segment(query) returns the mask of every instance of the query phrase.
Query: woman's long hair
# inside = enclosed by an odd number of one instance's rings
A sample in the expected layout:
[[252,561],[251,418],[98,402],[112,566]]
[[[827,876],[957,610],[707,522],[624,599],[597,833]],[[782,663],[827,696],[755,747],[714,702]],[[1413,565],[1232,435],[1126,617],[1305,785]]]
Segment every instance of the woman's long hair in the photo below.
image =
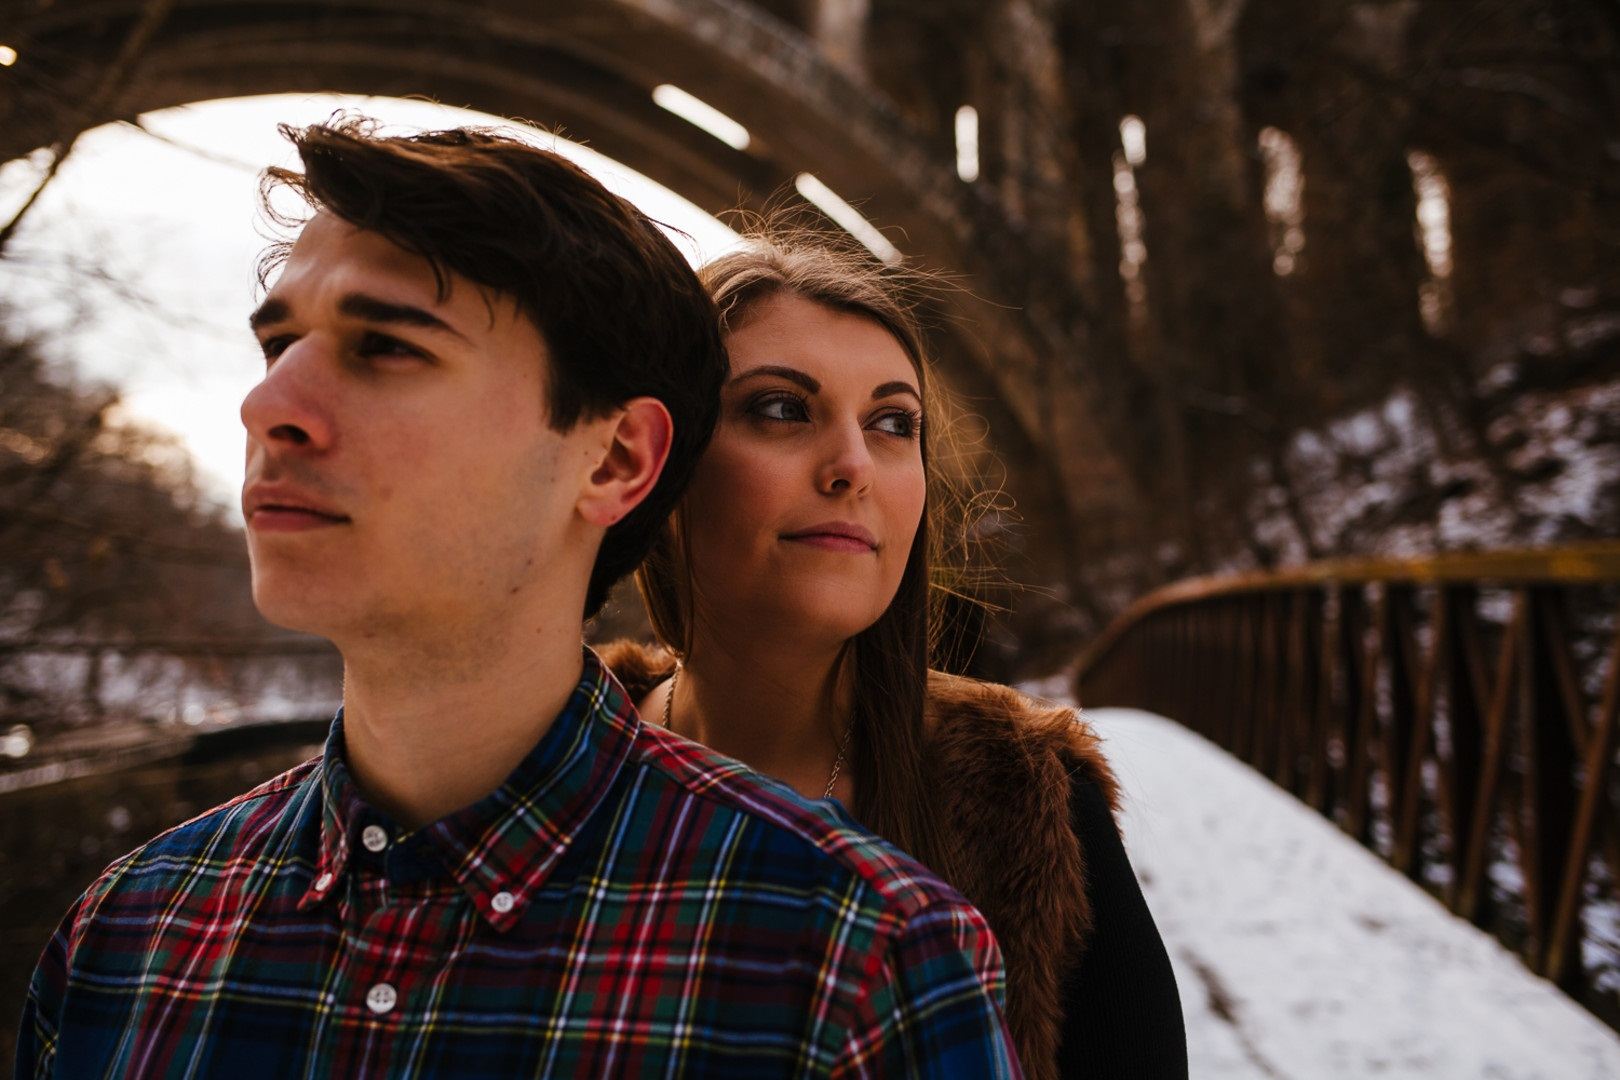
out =
[[[823,232],[795,227],[770,226],[745,238],[746,247],[715,259],[699,272],[717,305],[723,334],[735,331],[770,297],[788,294],[870,319],[887,329],[911,359],[926,405],[919,446],[930,493],[895,596],[880,618],[848,643],[842,662],[853,664],[854,689],[850,722],[849,763],[856,780],[853,814],[866,826],[952,881],[959,856],[936,808],[937,786],[927,782],[924,713],[930,656],[932,552],[937,545],[937,481],[930,466],[930,430],[938,401],[929,386],[924,334],[917,315],[918,289],[933,279],[913,271],[885,266],[862,251]],[[635,576],[656,634],[680,657],[690,652],[695,589],[689,557],[681,538],[686,534],[683,504],[670,519]]]

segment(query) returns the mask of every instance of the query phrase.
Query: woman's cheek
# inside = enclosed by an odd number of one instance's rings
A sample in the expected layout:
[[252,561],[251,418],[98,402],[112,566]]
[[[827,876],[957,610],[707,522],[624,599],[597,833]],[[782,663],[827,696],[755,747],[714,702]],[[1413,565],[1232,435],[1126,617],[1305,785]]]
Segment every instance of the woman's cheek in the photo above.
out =
[[694,478],[694,487],[701,483],[715,490],[756,496],[762,480],[780,471],[779,455],[770,452],[771,448],[748,438],[745,432],[733,430],[718,435],[702,461]]
[[760,537],[778,517],[772,500],[784,494],[781,485],[756,454],[729,452],[731,448],[713,447],[698,470],[686,499],[693,533],[693,558],[708,564],[719,580],[743,568],[755,558],[754,551],[764,542]]
[[903,539],[902,548],[909,552],[912,540],[919,525],[926,506],[926,479],[920,468],[901,477],[891,502],[892,516],[891,520],[892,534]]

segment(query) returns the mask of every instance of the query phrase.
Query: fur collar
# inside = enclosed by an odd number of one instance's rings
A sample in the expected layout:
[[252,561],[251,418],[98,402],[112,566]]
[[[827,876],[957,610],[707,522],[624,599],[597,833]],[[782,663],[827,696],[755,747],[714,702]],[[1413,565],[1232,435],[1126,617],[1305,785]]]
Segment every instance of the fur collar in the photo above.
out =
[[[1085,858],[1071,824],[1070,791],[1075,777],[1097,785],[1117,814],[1119,790],[1094,731],[1070,709],[1041,704],[1007,687],[931,671],[928,684],[929,770],[943,796],[942,810],[960,848],[961,879],[950,883],[982,911],[1000,943],[1008,976],[1007,1020],[1026,1075],[1037,1080],[1056,1077],[1063,1013],[1063,981],[1080,957],[1093,924],[1085,887]],[[597,650],[637,703],[673,670],[674,658],[664,649],[621,640]]]

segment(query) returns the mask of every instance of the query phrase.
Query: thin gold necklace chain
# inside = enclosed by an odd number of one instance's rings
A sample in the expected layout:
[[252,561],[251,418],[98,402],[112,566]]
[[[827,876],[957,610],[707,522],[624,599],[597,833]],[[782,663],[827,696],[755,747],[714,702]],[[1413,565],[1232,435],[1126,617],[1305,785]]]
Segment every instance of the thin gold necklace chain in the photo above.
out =
[[[835,786],[845,759],[853,724],[849,724],[845,729],[839,745],[823,797],[825,799],[832,799]],[[678,661],[671,676],[671,685],[665,700],[662,712],[662,726],[667,730],[674,731],[671,724],[672,704],[682,665]]]

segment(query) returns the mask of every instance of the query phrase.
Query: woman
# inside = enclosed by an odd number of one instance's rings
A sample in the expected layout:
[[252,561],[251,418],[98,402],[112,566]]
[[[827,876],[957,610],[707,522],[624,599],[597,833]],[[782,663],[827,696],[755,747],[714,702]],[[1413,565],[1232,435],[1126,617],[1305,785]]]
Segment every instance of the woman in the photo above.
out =
[[761,237],[708,265],[703,275],[720,311],[731,363],[719,424],[680,509],[637,577],[664,650],[618,642],[602,652],[647,718],[783,781],[808,798],[837,798],[865,825],[928,865],[981,908],[1002,945],[1008,973],[1007,1018],[1029,1076],[1186,1076],[1185,1043],[1173,974],[1114,827],[1117,787],[1093,732],[1070,710],[1044,707],[1009,689],[928,670],[930,565],[929,454],[925,350],[903,276],[815,236],[784,239]]

